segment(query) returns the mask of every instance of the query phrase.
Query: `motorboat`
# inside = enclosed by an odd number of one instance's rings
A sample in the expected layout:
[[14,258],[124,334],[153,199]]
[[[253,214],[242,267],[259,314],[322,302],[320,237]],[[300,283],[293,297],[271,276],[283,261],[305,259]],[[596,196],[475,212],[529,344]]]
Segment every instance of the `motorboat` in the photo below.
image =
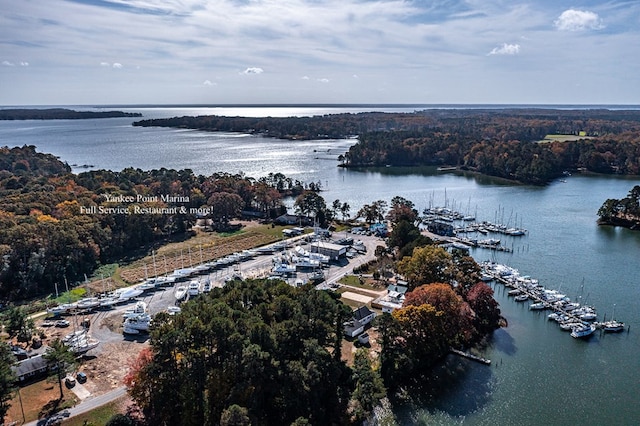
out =
[[136,316],[130,317],[125,320],[123,324],[123,331],[125,327],[126,328],[133,329],[146,332],[149,331],[151,320],[151,315],[144,313],[146,314],[140,314]]
[[77,309],[84,310],[88,310],[96,308],[100,306],[100,300],[96,297],[87,297],[89,298],[84,298],[75,303],[77,304],[76,305]]
[[68,304],[61,304],[47,309],[47,313],[55,315],[55,316],[69,313],[71,311],[77,308],[77,304],[75,303],[70,303]]
[[106,298],[101,298],[100,301],[99,307],[102,308],[109,309],[121,302],[122,301],[115,297],[104,297]]
[[131,299],[133,299],[139,296],[143,293],[143,291],[134,287],[130,288],[129,288],[122,290],[119,294],[119,299],[122,303],[122,301],[127,301]]
[[529,298],[527,294],[519,294],[513,299],[518,302],[523,302],[527,300]]
[[197,280],[193,280],[189,283],[187,291],[189,296],[197,296],[200,292],[200,282]]
[[278,274],[291,274],[296,272],[296,267],[297,266],[284,263],[280,263],[280,264],[275,265],[272,270],[273,273]]
[[144,292],[156,290],[157,287],[155,279],[149,279],[135,286],[135,288],[140,290]]
[[123,313],[123,317],[124,319],[142,314],[143,314],[147,313],[147,303],[143,301],[137,301],[133,309],[128,309]]
[[188,289],[186,285],[178,285],[175,290],[175,296],[176,300],[180,301],[186,298]]
[[573,328],[571,335],[574,338],[584,338],[588,337],[593,334],[596,329],[595,325],[591,324],[584,324],[584,323],[580,325]]
[[156,286],[162,286],[173,285],[177,279],[173,276],[161,276],[156,278]]
[[173,306],[171,305],[167,307],[167,313],[172,316],[181,312],[181,308],[177,306]]
[[529,307],[530,310],[542,310],[546,308],[545,304],[542,302],[535,302],[537,303],[532,303]]
[[570,321],[560,322],[559,327],[564,331],[572,331],[574,327],[582,326],[582,324],[583,323],[572,320],[568,320]]
[[141,333],[140,330],[137,329],[127,325],[123,325],[123,332],[124,334],[133,335],[137,335]]

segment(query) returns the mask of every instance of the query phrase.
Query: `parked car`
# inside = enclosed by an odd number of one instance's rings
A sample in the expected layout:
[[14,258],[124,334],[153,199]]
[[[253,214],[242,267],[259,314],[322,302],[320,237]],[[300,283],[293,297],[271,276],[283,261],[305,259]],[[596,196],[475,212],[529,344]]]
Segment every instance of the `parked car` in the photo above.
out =
[[76,380],[75,378],[71,376],[67,376],[65,379],[65,383],[67,387],[71,388],[71,387],[75,386],[76,382]]
[[76,376],[77,381],[80,383],[84,383],[87,381],[87,377],[85,373],[83,372],[78,372]]

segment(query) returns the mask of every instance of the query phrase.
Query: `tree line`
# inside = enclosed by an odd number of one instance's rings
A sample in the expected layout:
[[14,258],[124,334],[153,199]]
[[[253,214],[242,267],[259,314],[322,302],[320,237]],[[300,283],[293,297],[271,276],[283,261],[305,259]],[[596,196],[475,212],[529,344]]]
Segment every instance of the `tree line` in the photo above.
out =
[[63,119],[86,119],[103,118],[126,117],[141,117],[142,113],[130,113],[119,111],[77,111],[64,108],[49,108],[45,109],[23,108],[7,108],[5,109],[0,109],[0,120],[40,120]]
[[[106,264],[150,243],[188,232],[204,210],[215,226],[223,228],[228,221],[241,215],[242,211],[251,211],[264,217],[274,217],[286,211],[282,202],[283,197],[296,196],[312,188],[317,191],[317,184],[308,185],[275,172],[258,180],[241,174],[216,173],[209,176],[196,175],[190,170],[163,169],[147,171],[130,168],[118,172],[102,170],[71,174],[70,167],[51,155],[38,153],[33,145],[13,148],[0,148],[0,298],[13,300],[53,293],[55,284],[82,281],[100,264]],[[157,214],[134,214],[134,207],[140,212],[162,212]]]
[[[600,173],[635,175],[640,174],[640,111],[522,109],[480,110],[428,110],[411,113],[379,113],[338,114],[309,117],[259,118],[212,116],[182,117],[137,121],[133,126],[155,126],[189,128],[210,131],[225,131],[244,132],[292,140],[303,139],[339,138],[358,136],[358,142],[340,157],[343,167],[445,165],[526,183],[542,185],[559,176],[565,171],[584,170]],[[540,143],[548,134],[575,135],[575,141],[555,141]]]

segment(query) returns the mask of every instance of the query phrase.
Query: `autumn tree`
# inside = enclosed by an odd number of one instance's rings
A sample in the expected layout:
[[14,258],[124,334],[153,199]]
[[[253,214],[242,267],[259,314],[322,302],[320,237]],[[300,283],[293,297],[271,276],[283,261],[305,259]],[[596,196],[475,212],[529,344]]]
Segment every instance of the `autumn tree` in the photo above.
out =
[[244,200],[237,194],[225,192],[216,192],[208,200],[208,204],[213,208],[212,218],[221,225],[225,225],[232,219],[239,216],[244,206]]
[[452,257],[444,248],[431,245],[416,248],[411,256],[403,258],[398,264],[397,269],[408,281],[410,290],[424,284],[439,282],[450,283],[454,275],[454,263]]
[[434,307],[438,312],[442,313],[441,322],[443,336],[445,337],[449,345],[461,345],[468,341],[475,332],[471,322],[472,313],[467,303],[453,289],[450,284],[438,283],[433,283],[421,286],[406,294],[403,306],[421,306],[427,304]]
[[474,312],[474,324],[476,329],[481,333],[488,333],[499,327],[502,320],[501,313],[498,303],[493,297],[494,293],[492,289],[484,282],[477,282],[469,291],[466,298],[469,305]]
[[405,221],[411,223],[415,223],[418,217],[418,213],[413,202],[404,198],[399,196],[392,197],[390,211],[387,213],[386,218],[388,220],[394,225],[401,221]]

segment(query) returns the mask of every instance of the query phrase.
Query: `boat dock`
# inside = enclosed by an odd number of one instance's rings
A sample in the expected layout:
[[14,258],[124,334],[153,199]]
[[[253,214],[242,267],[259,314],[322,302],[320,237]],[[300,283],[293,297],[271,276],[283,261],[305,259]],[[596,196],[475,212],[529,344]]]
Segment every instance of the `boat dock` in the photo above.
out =
[[491,360],[466,352],[459,350],[451,348],[450,347],[450,352],[463,357],[469,359],[482,363],[486,365],[491,365]]
[[554,312],[548,315],[548,319],[556,321],[562,330],[571,331],[571,337],[588,337],[598,328],[606,332],[621,332],[624,328],[624,323],[613,320],[608,321],[596,322],[597,316],[595,307],[573,302],[565,295],[556,290],[547,289],[539,284],[537,280],[527,276],[521,276],[515,268],[491,262],[485,262],[481,265],[483,277],[489,278],[511,289],[508,296],[515,296],[514,300],[518,302],[530,301],[529,310],[545,310],[550,309]]

